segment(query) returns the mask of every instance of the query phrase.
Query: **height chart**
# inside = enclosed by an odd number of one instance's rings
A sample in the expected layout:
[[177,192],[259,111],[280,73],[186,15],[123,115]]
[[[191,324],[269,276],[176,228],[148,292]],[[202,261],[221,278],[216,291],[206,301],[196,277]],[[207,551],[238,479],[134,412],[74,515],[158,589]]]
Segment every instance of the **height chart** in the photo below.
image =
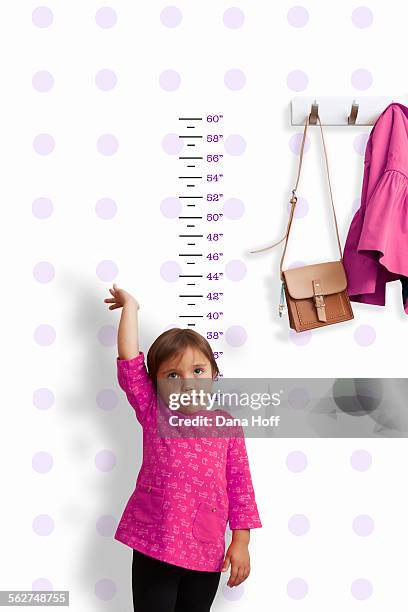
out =
[[219,349],[219,342],[224,334],[224,274],[223,270],[225,258],[223,250],[224,227],[223,222],[224,184],[223,161],[223,114],[210,114],[205,117],[179,117],[180,138],[185,142],[185,154],[179,156],[179,199],[183,206],[179,215],[180,225],[180,250],[178,254],[181,271],[179,275],[180,323],[188,327],[197,328],[213,346],[215,359],[221,361],[224,352]]

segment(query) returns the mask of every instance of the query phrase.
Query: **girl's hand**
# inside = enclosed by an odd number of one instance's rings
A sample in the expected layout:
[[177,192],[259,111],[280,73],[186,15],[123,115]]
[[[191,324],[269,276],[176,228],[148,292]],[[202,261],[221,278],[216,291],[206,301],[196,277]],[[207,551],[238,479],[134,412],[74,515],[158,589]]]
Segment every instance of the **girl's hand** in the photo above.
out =
[[115,283],[113,283],[113,287],[109,289],[110,293],[112,294],[113,298],[105,298],[103,302],[112,304],[109,307],[110,310],[123,307],[124,306],[131,303],[135,305],[138,310],[140,308],[139,304],[135,298],[131,294],[127,292],[123,289],[119,289]]
[[227,550],[221,571],[226,572],[231,564],[231,573],[227,585],[231,587],[237,586],[247,578],[250,572],[250,558],[247,544],[239,542],[231,542],[231,543]]

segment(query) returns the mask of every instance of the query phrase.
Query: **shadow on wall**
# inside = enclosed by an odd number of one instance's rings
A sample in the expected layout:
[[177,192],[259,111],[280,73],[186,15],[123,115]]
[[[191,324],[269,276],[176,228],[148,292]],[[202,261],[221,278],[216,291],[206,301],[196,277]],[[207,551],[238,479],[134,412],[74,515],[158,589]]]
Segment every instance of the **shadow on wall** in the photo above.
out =
[[[75,606],[76,601],[89,610],[131,610],[131,549],[115,540],[113,536],[124,507],[134,488],[142,459],[142,430],[124,393],[118,385],[116,372],[117,332],[120,310],[110,311],[103,301],[108,295],[108,285],[85,284],[83,280],[69,272],[62,272],[59,277],[59,288],[65,303],[71,301],[60,338],[64,374],[57,399],[60,458],[66,457],[64,484],[61,488],[56,536],[62,535],[60,554],[66,556],[66,581],[61,587],[70,590],[70,603]],[[155,332],[148,328],[142,336],[153,337]],[[141,348],[146,345],[141,337]]]

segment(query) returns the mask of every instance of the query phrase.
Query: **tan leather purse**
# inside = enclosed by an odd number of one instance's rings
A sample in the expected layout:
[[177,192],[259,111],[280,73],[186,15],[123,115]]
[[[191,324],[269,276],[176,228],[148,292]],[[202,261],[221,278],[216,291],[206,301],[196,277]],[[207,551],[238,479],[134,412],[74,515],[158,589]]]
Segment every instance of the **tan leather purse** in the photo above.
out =
[[319,123],[324,149],[331,201],[340,256],[339,260],[283,270],[283,264],[297,200],[296,192],[299,181],[307,128],[310,118],[309,114],[306,119],[300,153],[300,157],[297,177],[290,201],[291,205],[286,233],[281,240],[267,247],[249,252],[253,253],[263,251],[274,247],[285,240],[285,244],[280,263],[280,274],[282,282],[281,293],[281,301],[279,307],[279,316],[281,316],[284,309],[284,302],[286,297],[290,327],[299,332],[321,327],[353,319],[353,314],[347,290],[347,280],[343,264],[343,258],[330,180],[328,161],[322,126],[318,114],[316,119]]

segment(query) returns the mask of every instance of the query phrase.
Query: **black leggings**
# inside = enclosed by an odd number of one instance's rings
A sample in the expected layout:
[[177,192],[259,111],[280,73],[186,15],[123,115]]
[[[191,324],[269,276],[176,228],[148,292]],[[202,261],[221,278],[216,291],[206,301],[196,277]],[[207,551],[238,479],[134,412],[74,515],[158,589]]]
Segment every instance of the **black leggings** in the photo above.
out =
[[221,572],[199,571],[181,567],[162,561],[146,555],[137,550],[133,549],[132,572],[132,584],[134,612],[209,612],[218,588]]

